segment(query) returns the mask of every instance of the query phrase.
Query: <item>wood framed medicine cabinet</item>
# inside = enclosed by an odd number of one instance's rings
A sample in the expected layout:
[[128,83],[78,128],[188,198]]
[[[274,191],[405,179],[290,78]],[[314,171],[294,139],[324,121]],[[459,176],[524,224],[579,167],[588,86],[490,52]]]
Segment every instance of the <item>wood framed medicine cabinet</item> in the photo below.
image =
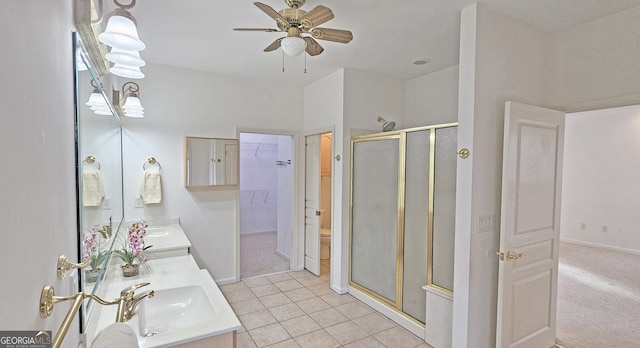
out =
[[196,137],[186,135],[184,144],[185,152],[185,166],[184,185],[188,188],[239,186],[239,143],[237,139]]

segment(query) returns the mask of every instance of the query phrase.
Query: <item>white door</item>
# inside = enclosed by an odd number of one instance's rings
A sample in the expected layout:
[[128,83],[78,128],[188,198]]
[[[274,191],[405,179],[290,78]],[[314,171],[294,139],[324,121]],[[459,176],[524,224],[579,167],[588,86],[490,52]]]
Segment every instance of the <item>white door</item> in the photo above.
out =
[[239,156],[238,151],[238,142],[234,140],[224,140],[224,172],[225,170],[224,183],[226,185],[237,185],[238,183]]
[[553,110],[511,102],[505,104],[505,118],[500,238],[498,299],[496,347],[542,348],[552,347],[555,343],[558,253],[564,126],[564,113]]
[[320,135],[311,135],[306,137],[306,156],[305,195],[305,268],[316,275],[320,275],[320,228],[319,223],[320,201]]

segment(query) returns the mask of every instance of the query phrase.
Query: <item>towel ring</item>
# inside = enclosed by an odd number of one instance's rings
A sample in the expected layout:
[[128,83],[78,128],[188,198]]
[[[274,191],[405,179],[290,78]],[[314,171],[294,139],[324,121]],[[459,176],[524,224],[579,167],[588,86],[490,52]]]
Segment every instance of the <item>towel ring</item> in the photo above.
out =
[[143,170],[147,170],[146,169],[147,164],[157,164],[158,167],[161,171],[161,166],[159,162],[153,157],[149,157],[147,161],[143,163]]
[[94,156],[90,155],[91,156],[86,157],[84,161],[83,159],[83,163],[93,164],[93,163],[97,164],[99,170],[101,169],[100,167],[100,163],[98,162]]

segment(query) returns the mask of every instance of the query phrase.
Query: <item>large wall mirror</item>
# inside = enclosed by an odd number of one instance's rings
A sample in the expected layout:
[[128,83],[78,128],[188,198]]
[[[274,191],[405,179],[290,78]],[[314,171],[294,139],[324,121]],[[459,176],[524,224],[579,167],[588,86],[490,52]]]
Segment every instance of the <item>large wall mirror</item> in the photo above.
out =
[[233,186],[238,185],[239,159],[238,148],[238,140],[234,139],[191,137],[185,137],[185,187],[192,187],[223,186]]
[[[90,266],[80,270],[81,291],[88,293],[96,293],[104,276],[116,235],[123,220],[122,140],[120,122],[110,103],[100,78],[86,52],[81,39],[78,35],[74,35],[75,65],[76,128],[77,201],[78,205],[79,255],[82,261],[92,258]],[[81,313],[83,331],[84,331],[94,302],[89,300],[84,303]]]

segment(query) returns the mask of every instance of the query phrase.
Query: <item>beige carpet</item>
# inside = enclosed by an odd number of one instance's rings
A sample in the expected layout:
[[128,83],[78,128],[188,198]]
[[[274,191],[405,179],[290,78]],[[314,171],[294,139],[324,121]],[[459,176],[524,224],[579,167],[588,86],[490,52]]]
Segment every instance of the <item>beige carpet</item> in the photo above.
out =
[[253,234],[240,237],[240,275],[241,279],[279,272],[290,270],[290,262],[278,254],[276,252],[277,235],[275,231],[271,233],[267,233]]
[[640,256],[603,249],[561,242],[558,287],[557,332],[557,342],[567,348],[617,348],[640,347]]

